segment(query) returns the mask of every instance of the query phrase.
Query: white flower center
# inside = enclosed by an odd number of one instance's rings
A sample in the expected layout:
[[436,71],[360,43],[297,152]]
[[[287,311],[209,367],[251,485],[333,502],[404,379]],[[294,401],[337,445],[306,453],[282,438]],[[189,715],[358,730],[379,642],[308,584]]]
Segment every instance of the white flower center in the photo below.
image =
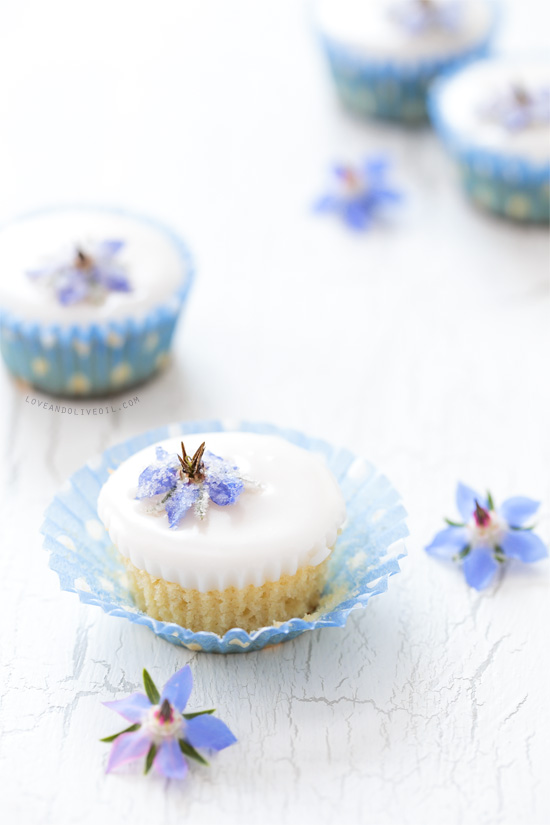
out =
[[469,543],[472,549],[482,546],[494,548],[498,546],[507,531],[507,524],[498,513],[493,510],[488,512],[488,517],[483,525],[478,524],[474,516],[467,525]]
[[157,744],[167,738],[182,738],[185,721],[182,715],[171,706],[170,708],[171,712],[169,719],[165,720],[161,714],[161,705],[153,705],[146,713],[143,720],[142,725],[143,730],[147,732]]

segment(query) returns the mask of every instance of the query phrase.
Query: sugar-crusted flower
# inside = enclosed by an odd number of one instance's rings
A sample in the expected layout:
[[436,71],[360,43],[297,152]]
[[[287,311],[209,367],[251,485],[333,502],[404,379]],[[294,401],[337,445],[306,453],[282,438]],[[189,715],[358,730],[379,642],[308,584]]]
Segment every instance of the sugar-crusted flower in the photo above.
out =
[[529,128],[550,123],[550,86],[531,87],[518,82],[497,93],[486,103],[481,107],[481,113],[484,117],[500,124],[510,132],[519,132]]
[[507,499],[497,509],[490,493],[483,497],[461,482],[457,486],[456,503],[463,522],[446,520],[448,527],[436,534],[430,545],[426,547],[426,552],[435,557],[460,561],[468,584],[479,591],[490,584],[500,564],[512,558],[528,563],[537,561],[548,556],[548,551],[542,540],[526,524],[539,508],[539,502],[520,496]]
[[455,31],[462,23],[464,7],[462,0],[399,0],[390,6],[389,11],[391,18],[410,33],[414,35],[418,35],[431,30]]
[[216,455],[206,450],[204,441],[192,457],[187,455],[183,441],[181,445],[182,455],[170,454],[160,446],[156,448],[156,462],[145,468],[139,476],[136,499],[149,500],[152,510],[158,512],[166,511],[171,529],[177,527],[180,521],[191,508],[201,520],[205,517],[210,501],[220,506],[233,505],[247,486],[258,487],[257,483],[241,474],[238,468]]
[[106,707],[115,711],[131,723],[130,727],[100,741],[113,743],[108,761],[107,772],[132,761],[145,757],[145,774],[154,766],[157,772],[168,778],[183,779],[188,771],[187,757],[204,764],[209,764],[196,749],[201,748],[219,751],[235,743],[236,739],[225,723],[213,716],[214,709],[188,713],[184,712],[191,693],[193,684],[191,668],[187,665],[170,678],[160,694],[146,669],[143,673],[145,694],[137,692],[124,699],[104,703]]
[[335,180],[333,190],[320,198],[315,205],[315,210],[319,212],[332,212],[338,214],[347,225],[355,230],[366,230],[387,205],[401,201],[402,194],[388,183],[389,160],[381,155],[366,158],[358,168],[347,165],[338,164],[332,168]]
[[105,240],[75,247],[57,257],[40,269],[32,270],[27,273],[32,280],[39,281],[53,289],[58,301],[65,306],[86,302],[95,304],[102,303],[110,292],[131,292],[131,285],[124,268],[116,257],[126,243],[120,240]]

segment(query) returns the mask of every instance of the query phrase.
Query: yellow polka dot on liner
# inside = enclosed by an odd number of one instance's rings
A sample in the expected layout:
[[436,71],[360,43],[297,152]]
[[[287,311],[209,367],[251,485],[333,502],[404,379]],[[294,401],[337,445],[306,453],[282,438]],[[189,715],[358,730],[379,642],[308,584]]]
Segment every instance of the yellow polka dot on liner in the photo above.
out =
[[90,391],[91,383],[88,377],[82,373],[74,373],[67,383],[67,390],[76,394],[84,394]]
[[33,360],[31,365],[33,373],[38,376],[43,376],[50,370],[50,365],[46,358],[38,357]]
[[522,219],[528,216],[530,211],[530,204],[529,199],[521,195],[514,195],[509,197],[506,203],[505,208],[506,214],[513,218]]
[[132,368],[128,362],[122,362],[112,369],[110,375],[110,380],[113,385],[119,386],[127,382],[132,377]]
[[159,337],[157,333],[149,333],[146,338],[143,347],[144,350],[150,352],[158,346],[159,342]]

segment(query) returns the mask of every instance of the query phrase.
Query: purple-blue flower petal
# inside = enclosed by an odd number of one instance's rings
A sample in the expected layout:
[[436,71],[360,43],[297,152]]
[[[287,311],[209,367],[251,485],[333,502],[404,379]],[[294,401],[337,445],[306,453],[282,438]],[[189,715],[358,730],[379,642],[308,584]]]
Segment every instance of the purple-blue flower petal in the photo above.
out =
[[216,477],[212,478],[208,477],[205,483],[210,497],[213,502],[220,506],[230,505],[236,502],[238,498],[244,489],[244,485],[241,479],[235,476],[228,476],[224,478]]
[[449,526],[436,534],[431,543],[425,548],[427,553],[435,557],[440,558],[448,559],[460,552],[468,543],[468,536],[465,528]]
[[225,723],[215,717],[208,714],[203,714],[192,719],[186,720],[186,725],[184,739],[195,748],[208,748],[219,751],[235,743],[237,740]]
[[382,202],[395,203],[399,202],[403,200],[403,194],[401,191],[389,188],[381,187],[377,192],[378,199]]
[[381,181],[385,178],[388,171],[390,163],[388,157],[381,155],[376,156],[372,156],[366,159],[363,164],[363,173],[367,181],[372,183]]
[[498,568],[498,562],[496,561],[490,548],[480,547],[473,549],[465,558],[463,564],[464,572],[466,580],[469,585],[477,590],[482,590],[490,584],[495,575]]
[[139,476],[138,483],[137,499],[149,498],[155,495],[168,492],[175,486],[179,477],[179,466],[177,456],[169,454],[162,447],[157,447],[156,453],[157,461],[145,468]]
[[488,506],[486,498],[480,495],[473,489],[459,482],[457,486],[456,499],[457,508],[463,520],[466,522],[470,521],[475,510],[475,502],[477,501],[481,507],[486,508]]
[[460,25],[463,18],[463,9],[461,0],[452,0],[443,4],[423,4],[405,1],[400,4],[396,4],[392,9],[394,19],[410,34],[414,36],[420,35],[433,29],[447,31],[454,31]]
[[511,558],[515,558],[527,563],[538,561],[548,556],[548,550],[543,541],[535,534],[529,530],[510,530],[501,541],[500,545],[506,556]]
[[113,267],[106,266],[98,268],[97,273],[97,281],[104,286],[108,290],[112,291],[127,292],[131,291],[131,285],[126,275],[122,269],[112,266]]
[[500,513],[509,525],[513,527],[521,527],[530,518],[534,515],[540,506],[540,502],[534,500],[526,497],[518,496],[507,499],[503,502],[499,509]]
[[236,469],[223,459],[208,451],[204,455],[204,463],[206,471],[205,485],[212,502],[220,506],[225,506],[235,503],[244,489],[244,483],[237,474]]
[[107,767],[107,773],[122,765],[140,758],[146,755],[151,744],[151,736],[141,729],[134,732],[125,733],[116,738],[112,744]]
[[337,196],[330,194],[325,194],[318,199],[314,204],[313,209],[318,212],[331,211],[337,211],[340,206],[340,200]]
[[358,200],[343,203],[342,211],[345,222],[353,229],[359,231],[366,229],[371,222],[371,219],[368,211],[363,204]]
[[153,763],[157,772],[169,779],[183,779],[188,771],[188,767],[187,762],[182,753],[179,745],[177,739],[166,739],[160,746]]
[[150,700],[142,693],[137,692],[123,699],[102,703],[108,708],[118,713],[132,723],[141,723],[144,715],[151,706]]
[[185,514],[193,505],[196,501],[199,495],[199,486],[196,484],[179,481],[175,490],[165,503],[165,510],[167,514],[170,528],[176,527]]
[[122,240],[112,239],[109,239],[98,242],[94,250],[93,255],[99,257],[105,257],[110,258],[114,256],[125,246],[125,242]]
[[89,284],[85,277],[77,270],[69,270],[66,277],[61,279],[56,288],[57,297],[60,303],[65,306],[70,306],[79,302],[86,298],[89,291]]
[[170,703],[177,711],[182,712],[186,706],[192,690],[193,682],[191,667],[187,665],[172,676],[166,683],[161,695],[159,705],[167,698]]

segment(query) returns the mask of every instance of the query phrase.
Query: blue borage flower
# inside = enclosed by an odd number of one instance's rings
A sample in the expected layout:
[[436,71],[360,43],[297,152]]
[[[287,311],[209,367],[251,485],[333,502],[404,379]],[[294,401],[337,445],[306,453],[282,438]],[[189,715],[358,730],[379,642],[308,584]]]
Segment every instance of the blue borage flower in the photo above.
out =
[[156,448],[157,461],[144,469],[139,477],[136,499],[153,499],[153,510],[158,512],[164,509],[167,515],[170,527],[174,529],[192,506],[198,518],[203,519],[207,512],[209,501],[221,506],[227,506],[235,503],[247,484],[258,487],[257,483],[241,475],[237,467],[233,466],[220,457],[206,450],[204,441],[192,457],[187,455],[183,442],[181,442],[182,455],[170,454],[160,446]]
[[389,12],[392,19],[413,35],[418,35],[433,30],[456,31],[460,26],[463,19],[464,3],[459,0],[399,0],[390,7]]
[[531,89],[521,83],[516,83],[495,95],[482,109],[481,114],[487,118],[499,123],[510,132],[518,132],[533,127],[544,125],[550,123],[550,87],[546,86]]
[[158,773],[170,779],[183,779],[188,771],[187,757],[206,765],[209,763],[195,749],[204,748],[219,751],[235,743],[236,738],[223,721],[212,716],[214,709],[188,713],[184,712],[192,690],[193,681],[190,666],[186,665],[169,679],[160,694],[148,672],[143,670],[143,678],[146,695],[138,691],[124,699],[102,703],[107,707],[117,712],[131,723],[130,727],[100,741],[113,743],[107,767],[107,773],[126,763],[145,757],[145,774],[154,766]]
[[125,244],[123,240],[105,240],[95,243],[87,244],[85,249],[79,245],[69,253],[64,253],[42,268],[28,271],[28,276],[33,280],[46,282],[54,290],[58,301],[63,305],[68,306],[83,302],[100,303],[104,301],[109,292],[131,292],[130,282],[123,267],[115,258]]
[[358,169],[348,165],[337,164],[332,168],[337,184],[337,191],[322,196],[315,205],[315,210],[319,212],[333,212],[339,215],[346,224],[355,230],[365,230],[370,226],[375,218],[387,204],[398,202],[402,196],[400,192],[389,185],[387,180],[390,164],[388,159],[382,156],[372,156],[366,158]]
[[478,590],[487,587],[493,579],[500,564],[511,557],[528,563],[537,561],[548,556],[548,551],[542,540],[532,532],[532,527],[523,526],[539,509],[539,502],[520,496],[507,499],[497,509],[489,492],[485,498],[460,482],[457,486],[456,503],[463,522],[446,521],[449,526],[435,535],[430,545],[426,547],[426,552],[434,557],[461,561],[467,583]]

